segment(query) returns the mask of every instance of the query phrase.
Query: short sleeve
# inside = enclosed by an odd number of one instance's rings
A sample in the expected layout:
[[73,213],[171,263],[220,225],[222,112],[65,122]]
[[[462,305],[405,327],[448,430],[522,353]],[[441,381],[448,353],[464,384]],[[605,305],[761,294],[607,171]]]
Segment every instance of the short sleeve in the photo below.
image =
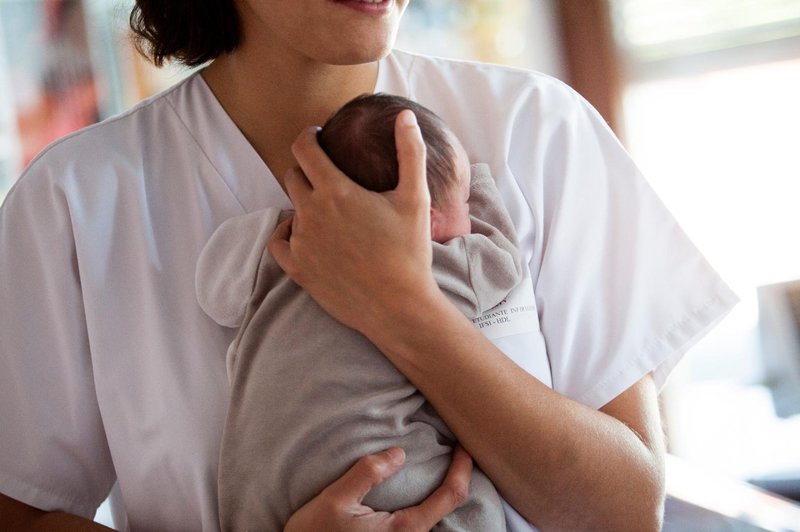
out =
[[47,170],[37,170],[35,165],[14,187],[0,210],[0,368],[0,492],[35,507],[48,511],[59,510],[91,518],[113,484],[115,475],[96,397],[80,284],[80,266],[77,261],[68,202],[61,186],[53,181]]
[[215,231],[202,250],[197,262],[195,274],[195,284],[198,303],[207,315],[223,326],[235,328],[242,324],[248,302],[255,286],[257,272],[269,238],[281,217],[281,211],[276,208],[267,208],[231,218],[222,223]]
[[523,120],[516,124],[518,140],[537,153],[532,164],[541,166],[541,179],[522,184],[538,225],[536,250],[530,264],[534,282],[534,290],[551,368],[554,390],[598,409],[651,371],[660,388],[683,353],[732,307],[738,300],[698,251],[661,202],[596,110],[565,86],[558,91],[552,88],[544,103],[560,110],[557,115],[544,118],[536,135]]

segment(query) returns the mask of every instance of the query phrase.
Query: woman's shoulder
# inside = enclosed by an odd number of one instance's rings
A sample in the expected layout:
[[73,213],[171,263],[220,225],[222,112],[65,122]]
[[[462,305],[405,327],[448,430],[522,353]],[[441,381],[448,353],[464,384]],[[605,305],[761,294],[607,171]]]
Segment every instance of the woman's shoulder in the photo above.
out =
[[603,129],[602,121],[590,105],[577,92],[562,81],[544,73],[508,66],[416,54],[395,50],[389,58],[388,64],[406,86],[401,88],[408,97],[431,109],[441,117],[457,135],[473,161],[489,162],[495,174],[508,164],[506,158],[545,158],[558,143],[555,138],[581,127],[581,134]]
[[92,176],[97,174],[108,175],[113,168],[127,168],[140,167],[143,163],[143,151],[148,144],[157,143],[167,144],[172,141],[168,131],[170,123],[179,122],[171,101],[193,83],[193,75],[162,92],[140,102],[128,110],[60,138],[46,146],[26,167],[9,194],[19,187],[32,186],[41,181],[62,185],[67,181],[80,180],[87,184],[92,181]]
[[[389,58],[398,68],[405,71],[410,91],[414,93],[433,88],[455,90],[462,95],[475,94],[477,99],[489,95],[517,99],[534,93],[545,94],[551,99],[561,99],[566,103],[578,101],[580,97],[569,85],[550,75],[533,70],[513,66],[420,54],[395,49]],[[511,103],[506,99],[505,104]]]
[[467,144],[474,137],[473,150],[480,151],[479,143],[498,142],[508,137],[510,127],[531,131],[538,139],[560,129],[563,125],[574,123],[576,116],[593,116],[592,107],[571,87],[557,78],[540,72],[509,66],[394,51],[389,58],[389,64],[406,86],[402,89],[408,97],[428,107],[441,116]]

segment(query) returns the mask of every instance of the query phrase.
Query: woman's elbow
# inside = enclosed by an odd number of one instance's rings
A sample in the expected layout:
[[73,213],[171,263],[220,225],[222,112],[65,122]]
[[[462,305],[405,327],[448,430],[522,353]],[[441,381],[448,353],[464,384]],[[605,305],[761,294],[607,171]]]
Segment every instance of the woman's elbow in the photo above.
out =
[[657,459],[651,470],[646,473],[633,487],[630,494],[632,503],[629,509],[630,515],[630,522],[625,524],[624,530],[639,531],[661,531],[663,524],[665,501],[665,474],[662,461]]

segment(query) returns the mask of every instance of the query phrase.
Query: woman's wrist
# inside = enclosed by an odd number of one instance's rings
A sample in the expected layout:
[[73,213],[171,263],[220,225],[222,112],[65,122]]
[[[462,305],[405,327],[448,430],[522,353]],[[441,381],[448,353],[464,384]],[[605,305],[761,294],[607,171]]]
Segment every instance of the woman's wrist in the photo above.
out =
[[461,336],[472,330],[471,324],[446,297],[432,279],[430,284],[417,290],[415,294],[401,297],[395,296],[392,301],[382,303],[359,330],[385,354],[395,364],[406,362],[416,367],[416,356],[425,353],[445,335],[455,334]]
[[395,337],[403,338],[415,331],[419,331],[427,325],[436,309],[447,302],[436,283],[431,279],[430,283],[417,279],[414,291],[398,288],[394,290],[387,290],[381,294],[376,294],[376,299],[372,301],[371,310],[365,316],[364,328],[361,332],[367,336],[374,342],[392,341]]

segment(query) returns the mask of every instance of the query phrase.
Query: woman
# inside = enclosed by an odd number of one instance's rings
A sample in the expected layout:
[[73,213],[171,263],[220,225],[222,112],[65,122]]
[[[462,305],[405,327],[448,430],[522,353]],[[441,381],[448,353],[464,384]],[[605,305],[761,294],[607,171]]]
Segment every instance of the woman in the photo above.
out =
[[[223,356],[232,334],[207,320],[194,299],[193,269],[201,247],[226,218],[266,206],[297,209],[291,225],[281,225],[268,246],[283,268],[335,317],[366,335],[422,391],[505,498],[510,529],[558,529],[657,530],[664,500],[663,446],[656,391],[687,347],[728,310],[736,299],[685,238],[596,113],[567,87],[545,76],[508,69],[389,52],[406,0],[243,0],[194,3],[140,0],[132,20],[158,60],[175,57],[194,65],[216,58],[205,70],[128,113],[54,144],[32,163],[11,192],[0,216],[0,354],[0,417],[0,488],[4,520],[42,524],[51,531],[80,517],[37,511],[32,507],[89,517],[115,483],[131,529],[189,530],[216,529],[216,467],[228,393]],[[424,184],[424,149],[412,115],[402,113],[396,128],[402,182],[395,191],[380,196],[359,189],[336,171],[321,153],[310,129],[355,95],[376,90],[412,97],[441,115],[462,140],[472,161],[488,162],[516,226],[531,275],[498,309],[475,327],[442,298],[430,274],[429,201]],[[400,468],[402,452],[393,450],[366,459],[295,514],[286,530],[428,529],[457,505],[469,481],[469,458],[458,452],[445,485],[419,506],[393,514],[374,513],[358,504],[368,489]]]

